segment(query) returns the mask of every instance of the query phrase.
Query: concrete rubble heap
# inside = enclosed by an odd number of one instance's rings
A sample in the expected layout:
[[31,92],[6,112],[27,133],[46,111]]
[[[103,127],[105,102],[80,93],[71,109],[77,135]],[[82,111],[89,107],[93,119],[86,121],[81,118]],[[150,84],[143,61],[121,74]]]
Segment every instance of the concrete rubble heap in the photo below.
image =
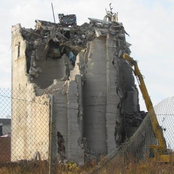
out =
[[[55,154],[60,158],[71,160],[80,164],[93,158],[98,158],[102,155],[106,155],[116,150],[125,139],[131,137],[142,121],[146,113],[140,112],[139,108],[138,91],[134,82],[132,71],[128,64],[122,57],[123,53],[131,54],[129,47],[132,45],[126,42],[125,36],[126,32],[122,23],[117,22],[116,18],[111,19],[107,16],[102,20],[89,18],[90,22],[79,26],[74,23],[70,25],[66,23],[53,23],[45,21],[36,20],[35,29],[30,29],[22,28],[20,24],[12,27],[13,65],[13,89],[20,87],[33,91],[33,97],[41,97],[42,95],[53,96],[53,109],[54,131],[53,138]],[[58,146],[57,141],[63,139],[64,150],[60,149],[58,154],[57,152]],[[14,131],[13,136],[13,143],[15,140],[16,135]],[[25,159],[30,159],[30,156],[25,156]],[[13,121],[14,125],[19,123]],[[12,150],[12,154],[16,152]]]

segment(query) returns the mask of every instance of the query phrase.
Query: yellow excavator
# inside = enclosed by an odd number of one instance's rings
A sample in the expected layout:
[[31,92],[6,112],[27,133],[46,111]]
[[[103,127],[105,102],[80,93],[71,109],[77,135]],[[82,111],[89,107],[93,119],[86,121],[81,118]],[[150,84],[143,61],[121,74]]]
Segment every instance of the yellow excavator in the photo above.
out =
[[144,80],[142,75],[139,69],[137,62],[127,54],[123,54],[123,58],[128,62],[131,67],[133,67],[135,68],[132,68],[135,76],[136,76],[139,84],[139,87],[144,98],[146,107],[149,113],[150,118],[154,132],[156,138],[158,142],[158,145],[150,145],[149,148],[149,157],[153,160],[159,162],[167,163],[170,162],[174,162],[174,154],[169,154],[167,150],[167,147],[165,139],[163,135],[163,131],[158,122],[157,117],[154,110],[153,105],[149,96]]

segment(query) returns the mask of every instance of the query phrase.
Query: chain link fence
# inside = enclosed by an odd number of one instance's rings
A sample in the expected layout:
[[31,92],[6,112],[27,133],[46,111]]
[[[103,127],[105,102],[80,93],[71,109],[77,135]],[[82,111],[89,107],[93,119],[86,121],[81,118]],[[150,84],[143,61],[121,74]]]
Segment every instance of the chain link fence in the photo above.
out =
[[123,144],[117,152],[112,154],[109,157],[109,159],[106,157],[97,168],[93,170],[92,174],[105,174],[109,173],[116,174],[127,174],[131,173],[140,174],[138,173],[145,174],[174,174],[174,117],[174,97],[171,97],[164,100],[154,107],[155,111],[159,124],[162,129],[164,137],[166,141],[167,149],[167,153],[169,156],[170,161],[166,163],[164,162],[160,162],[160,159],[153,161],[150,157],[151,154],[149,150],[149,145],[156,145],[157,141],[154,135],[149,115],[147,115],[134,135],[127,141]]
[[[131,139],[130,139],[123,144],[117,152],[105,157],[99,157],[103,160],[98,164],[94,161],[82,167],[77,166],[75,163],[67,162],[66,165],[62,165],[63,161],[65,164],[66,152],[66,140],[57,129],[56,119],[53,115],[53,112],[66,112],[66,107],[57,101],[49,94],[43,94],[37,97],[33,91],[21,90],[0,89],[0,174],[47,174],[70,173],[96,173],[111,173],[115,174],[138,173],[142,173],[164,174],[173,173],[174,166],[173,163],[163,164],[165,163],[158,163],[150,161],[148,155],[149,145],[157,142],[153,132],[149,116],[146,116],[141,125]],[[161,102],[154,108],[160,125],[162,128],[169,154],[174,154],[174,96]],[[62,129],[66,129],[66,127],[62,127]],[[54,105],[56,102],[56,108]]]
[[35,93],[24,90],[15,90],[11,91],[10,89],[0,89],[0,173],[27,173],[48,174],[50,166],[49,164],[50,148],[50,99],[46,95],[39,97],[34,96]]
[[[35,91],[30,90],[14,89],[0,89],[0,174],[51,174],[74,173],[81,173],[82,169],[74,163],[69,161],[64,160],[66,156],[65,145],[65,141],[67,141],[61,133],[57,131],[57,126],[62,127],[62,129],[66,129],[66,125],[56,125],[56,114],[61,115],[62,111],[66,113],[67,106],[63,105],[56,100],[50,92],[51,91],[46,91],[46,95],[44,89],[36,92],[41,95],[37,97]],[[66,119],[63,116],[62,119]]]

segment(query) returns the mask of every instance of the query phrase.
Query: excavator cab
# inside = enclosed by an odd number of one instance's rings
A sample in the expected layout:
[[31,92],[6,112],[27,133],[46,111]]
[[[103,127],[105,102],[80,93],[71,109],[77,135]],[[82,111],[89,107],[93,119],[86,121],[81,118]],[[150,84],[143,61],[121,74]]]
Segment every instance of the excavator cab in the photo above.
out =
[[157,146],[159,145],[150,145],[149,148],[149,158],[154,161],[157,161],[161,163],[168,163],[173,161],[172,159],[173,155],[171,153],[171,155],[166,151],[168,150],[164,150],[162,147]]
[[153,158],[151,159],[155,158],[156,160],[158,156],[163,154],[163,152],[161,148],[159,146],[155,145],[150,145],[149,148],[149,158]]

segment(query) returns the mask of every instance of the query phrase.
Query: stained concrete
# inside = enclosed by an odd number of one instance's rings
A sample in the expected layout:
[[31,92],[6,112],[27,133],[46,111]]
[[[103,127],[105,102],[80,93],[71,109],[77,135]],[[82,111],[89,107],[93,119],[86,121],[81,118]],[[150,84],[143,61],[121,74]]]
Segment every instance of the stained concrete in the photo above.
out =
[[[41,159],[48,159],[50,124],[50,116],[52,117],[53,123],[53,143],[54,159],[61,159],[61,153],[58,153],[58,140],[56,134],[59,131],[63,137],[65,150],[63,158],[82,164],[92,158],[98,158],[101,154],[106,155],[118,148],[125,139],[130,137],[134,133],[135,129],[130,123],[129,129],[125,123],[128,114],[129,115],[141,117],[141,113],[139,109],[138,92],[136,87],[131,69],[127,63],[122,57],[123,53],[130,54],[129,43],[126,42],[125,37],[126,33],[122,24],[116,21],[111,21],[95,20],[91,18],[91,22],[78,26],[73,26],[69,27],[44,21],[37,20],[35,30],[22,28],[19,24],[12,28],[12,60],[13,64],[12,77],[12,85],[13,91],[19,90],[20,96],[24,100],[28,99],[26,92],[21,91],[26,88],[31,94],[30,100],[34,99],[38,100],[43,96],[50,107],[50,97],[54,98],[52,107],[45,108],[49,112],[44,112],[44,116],[36,107],[37,117],[32,116],[32,109],[33,105],[27,106],[25,104],[13,103],[12,132],[12,160],[31,159],[32,155],[38,152],[41,154]],[[32,131],[42,135],[44,131],[39,127],[37,118],[44,121],[45,132],[43,137],[46,140],[37,139],[38,144],[44,143],[44,150],[34,146],[35,140],[31,138],[31,142],[28,137],[33,137]],[[48,47],[48,43],[52,39],[57,46],[56,48]],[[20,141],[21,154],[16,156],[17,152],[17,144]],[[25,112],[31,115],[29,119],[20,115]],[[25,143],[33,143],[33,150],[29,155],[30,145]],[[21,127],[17,129],[19,123],[19,119],[22,119]],[[131,135],[127,135],[128,129],[132,131]],[[41,105],[40,111],[46,107]],[[31,124],[36,126],[32,128]]]
[[106,37],[99,37],[94,40],[90,45],[89,51],[87,57],[87,61],[85,77],[87,79],[85,82],[84,94],[84,98],[85,102],[84,101],[85,123],[85,136],[87,139],[87,141],[89,148],[94,150],[95,151],[100,151],[105,153],[107,152],[106,145],[106,122],[105,118],[106,108],[106,87],[107,89],[106,79]]

